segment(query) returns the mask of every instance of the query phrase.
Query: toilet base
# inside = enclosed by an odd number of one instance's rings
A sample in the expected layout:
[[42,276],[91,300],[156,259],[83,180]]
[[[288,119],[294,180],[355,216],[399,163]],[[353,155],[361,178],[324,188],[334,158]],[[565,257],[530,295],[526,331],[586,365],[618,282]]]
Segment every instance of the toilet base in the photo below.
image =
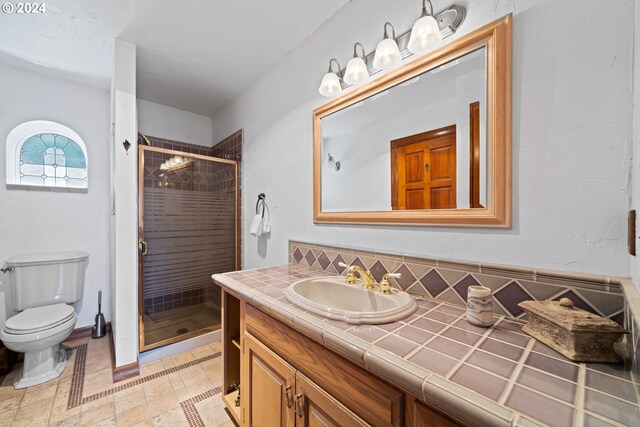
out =
[[66,366],[69,355],[65,348],[58,345],[39,350],[35,350],[27,351],[24,355],[24,363],[17,375],[13,384],[15,389],[19,389],[38,385],[56,378],[61,375]]

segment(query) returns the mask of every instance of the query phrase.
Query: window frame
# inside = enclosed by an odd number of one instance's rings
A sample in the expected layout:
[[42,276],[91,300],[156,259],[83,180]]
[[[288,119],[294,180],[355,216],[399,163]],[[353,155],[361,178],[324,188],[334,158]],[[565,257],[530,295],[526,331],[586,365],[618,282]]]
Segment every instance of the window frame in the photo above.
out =
[[[7,187],[17,187],[59,191],[66,191],[87,192],[89,185],[89,160],[86,145],[78,133],[66,126],[55,122],[43,120],[35,120],[22,123],[12,129],[7,136],[6,145],[6,181]],[[66,187],[24,184],[20,183],[20,167],[21,147],[27,140],[33,136],[47,133],[60,135],[70,139],[78,145],[82,150],[85,160],[87,174],[85,187]]]

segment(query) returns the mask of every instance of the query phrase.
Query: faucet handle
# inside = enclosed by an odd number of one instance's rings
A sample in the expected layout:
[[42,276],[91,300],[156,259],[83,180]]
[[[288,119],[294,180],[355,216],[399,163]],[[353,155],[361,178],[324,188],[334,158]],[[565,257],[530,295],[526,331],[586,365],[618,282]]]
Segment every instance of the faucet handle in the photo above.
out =
[[379,286],[380,286],[379,292],[383,294],[390,294],[392,293],[389,278],[396,278],[396,279],[401,277],[401,273],[389,273],[384,275],[382,280],[381,281]]
[[355,277],[354,269],[349,265],[343,262],[339,262],[338,265],[347,269],[347,273],[345,277],[345,282],[348,284],[354,284],[356,280],[356,275]]

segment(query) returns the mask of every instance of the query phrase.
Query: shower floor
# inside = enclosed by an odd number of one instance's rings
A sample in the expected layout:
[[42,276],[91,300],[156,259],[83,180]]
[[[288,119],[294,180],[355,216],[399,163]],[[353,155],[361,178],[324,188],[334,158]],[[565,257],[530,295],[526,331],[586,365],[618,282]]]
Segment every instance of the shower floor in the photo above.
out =
[[149,314],[144,316],[144,341],[146,346],[166,340],[172,339],[178,336],[205,328],[220,324],[220,309],[208,303],[203,303],[169,310],[158,313]]

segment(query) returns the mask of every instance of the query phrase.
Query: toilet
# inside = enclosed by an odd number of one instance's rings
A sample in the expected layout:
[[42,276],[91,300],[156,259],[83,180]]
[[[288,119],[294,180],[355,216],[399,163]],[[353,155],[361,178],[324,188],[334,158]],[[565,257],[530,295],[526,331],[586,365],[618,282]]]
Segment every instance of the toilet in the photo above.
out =
[[73,331],[77,318],[73,305],[83,297],[86,263],[89,255],[83,252],[65,252],[61,253],[38,254],[15,256],[5,261],[3,282],[10,275],[8,283],[13,297],[13,308],[20,313],[8,319],[0,334],[0,339],[9,350],[24,353],[24,364],[14,381],[14,387],[18,389],[37,385],[58,377],[65,370],[68,354],[59,346]]

